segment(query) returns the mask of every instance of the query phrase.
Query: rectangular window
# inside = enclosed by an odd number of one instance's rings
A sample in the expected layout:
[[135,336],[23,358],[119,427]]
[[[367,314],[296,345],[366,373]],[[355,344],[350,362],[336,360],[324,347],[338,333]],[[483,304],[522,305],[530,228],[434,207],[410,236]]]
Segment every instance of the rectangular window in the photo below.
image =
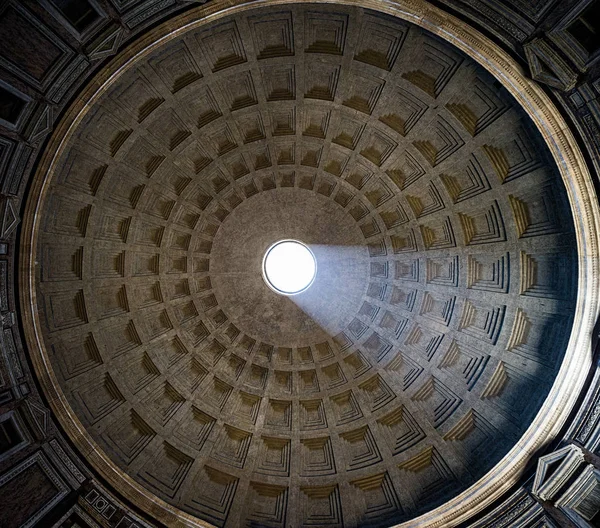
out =
[[0,86],[0,119],[12,124],[15,125],[17,122],[21,113],[26,105],[26,101],[11,92]]
[[17,446],[22,443],[23,439],[16,425],[12,416],[0,423],[0,455],[6,453]]
[[573,22],[568,25],[567,30],[570,35],[579,42],[579,43],[590,55],[600,49],[600,1],[596,0],[586,7]]
[[51,0],[52,4],[56,7],[65,19],[80,33],[82,33],[99,18],[99,14],[93,6],[88,0]]
[[[61,528],[90,528],[90,526],[80,518],[80,516],[74,513],[70,518],[65,521],[61,526]],[[126,523],[121,523],[124,525]]]

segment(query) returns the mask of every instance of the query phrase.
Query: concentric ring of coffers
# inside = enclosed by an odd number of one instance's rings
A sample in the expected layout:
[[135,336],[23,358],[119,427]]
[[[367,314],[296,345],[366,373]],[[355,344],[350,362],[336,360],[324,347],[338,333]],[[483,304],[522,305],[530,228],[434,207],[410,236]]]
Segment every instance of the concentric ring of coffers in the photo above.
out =
[[[546,148],[525,114],[495,80],[456,49],[415,26],[362,9],[297,4],[249,11],[189,32],[158,49],[125,73],[89,110],[65,152],[44,201],[36,277],[44,339],[58,379],[74,411],[104,452],[127,474],[164,501],[217,526],[268,521],[274,526],[393,524],[410,519],[443,503],[479,479],[516,443],[538,411],[562,362],[575,310],[577,266],[575,238],[565,190]],[[214,259],[213,245],[242,207],[252,211],[245,230],[231,231],[231,258],[261,261],[265,251],[246,257],[232,249],[273,244],[260,233],[296,238],[285,225],[315,224],[314,245],[329,247],[333,222],[297,214],[282,222],[286,210],[262,205],[279,194],[326,203],[354,234],[338,250],[348,252],[348,273],[355,273],[358,297],[322,296],[332,311],[349,303],[353,310],[342,328],[331,334],[312,306],[289,305],[289,309],[315,314],[305,335],[319,336],[304,343],[265,340],[249,309],[240,314],[230,300],[250,286],[268,301],[273,295],[259,272],[221,280],[241,260]]]

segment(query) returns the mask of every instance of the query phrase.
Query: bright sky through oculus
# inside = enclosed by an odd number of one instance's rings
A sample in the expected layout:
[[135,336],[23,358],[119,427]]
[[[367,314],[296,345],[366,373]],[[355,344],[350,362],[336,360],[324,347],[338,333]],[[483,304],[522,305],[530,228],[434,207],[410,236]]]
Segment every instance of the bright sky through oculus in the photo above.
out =
[[310,287],[316,275],[316,260],[311,250],[305,245],[300,242],[292,240],[283,240],[272,245],[266,253],[263,262],[263,274],[268,285],[277,292],[286,295],[291,295],[299,293]]

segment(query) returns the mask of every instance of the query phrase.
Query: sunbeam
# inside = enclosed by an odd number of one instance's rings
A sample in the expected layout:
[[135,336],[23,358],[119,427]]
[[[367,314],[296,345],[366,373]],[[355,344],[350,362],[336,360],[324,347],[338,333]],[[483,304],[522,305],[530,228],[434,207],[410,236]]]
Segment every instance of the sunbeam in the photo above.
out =
[[369,284],[369,256],[364,246],[350,246],[318,245],[308,245],[315,256],[317,267],[317,271],[314,281],[310,287],[301,293],[288,297],[297,306],[319,326],[331,336],[335,335],[352,320]]

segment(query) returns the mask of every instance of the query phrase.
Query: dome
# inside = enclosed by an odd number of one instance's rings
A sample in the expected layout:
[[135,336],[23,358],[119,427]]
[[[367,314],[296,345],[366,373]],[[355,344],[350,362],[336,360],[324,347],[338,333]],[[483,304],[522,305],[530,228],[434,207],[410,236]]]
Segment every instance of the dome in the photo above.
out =
[[[586,254],[595,236],[575,205],[585,195],[580,156],[572,155],[550,102],[514,69],[503,78],[495,68],[506,58],[478,40],[472,48],[426,21],[372,2],[362,5],[268,1],[260,5],[200,7],[158,25],[107,64],[66,111],[47,148],[31,189],[23,230],[24,327],[41,387],[67,435],[99,475],[144,513],[167,526],[345,526],[454,526],[488,506],[517,482],[534,453],[558,434],[584,382],[592,300],[578,293],[594,284]],[[273,263],[287,245],[298,250],[277,269]],[[280,281],[282,271],[293,272],[291,285]]]

